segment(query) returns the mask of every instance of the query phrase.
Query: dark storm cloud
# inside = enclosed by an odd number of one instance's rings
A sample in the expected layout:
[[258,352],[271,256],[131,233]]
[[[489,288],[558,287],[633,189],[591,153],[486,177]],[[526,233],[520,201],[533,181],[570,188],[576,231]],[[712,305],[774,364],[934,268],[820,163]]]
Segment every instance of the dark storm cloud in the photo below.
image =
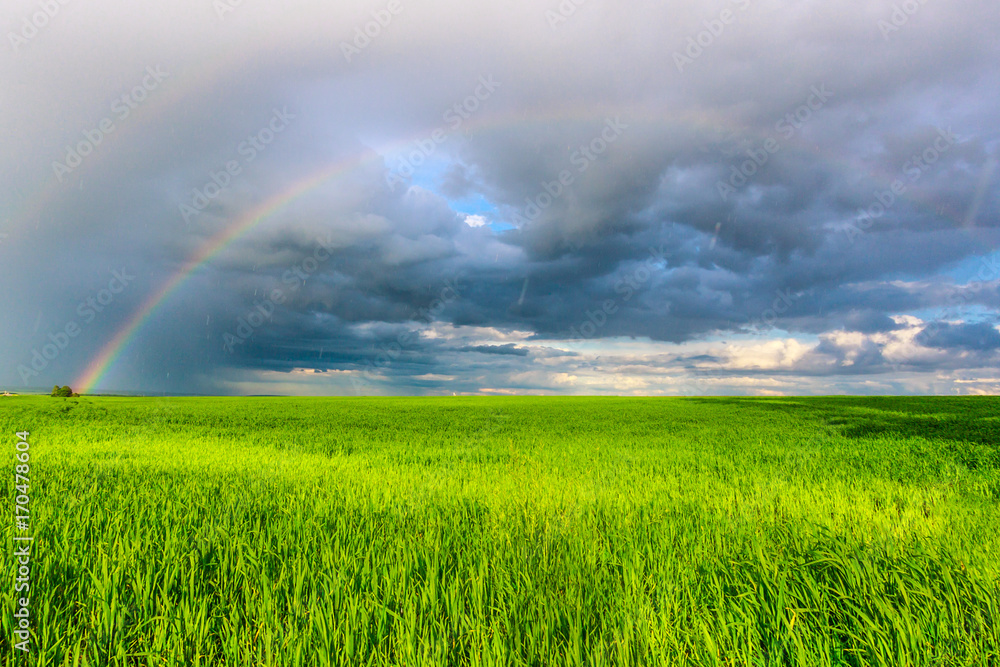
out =
[[976,351],[988,351],[1000,348],[1000,333],[991,325],[981,322],[963,324],[937,323],[923,330],[916,336],[916,341],[925,346],[946,349],[956,349]]
[[[15,368],[75,316],[76,304],[103,287],[108,271],[127,265],[137,280],[36,378],[42,386],[74,376],[162,284],[235,222],[323,170],[337,175],[287,203],[224,247],[172,292],[124,352],[108,382],[123,389],[236,392],[257,373],[295,374],[298,368],[363,373],[366,381],[415,391],[446,382],[462,390],[539,387],[560,390],[603,368],[627,387],[640,362],[612,364],[541,346],[562,338],[592,345],[618,338],[684,344],[733,335],[821,337],[840,330],[868,336],[857,348],[827,337],[798,366],[762,372],[831,375],[891,371],[878,337],[900,334],[899,314],[973,307],[997,311],[999,273],[986,262],[974,287],[945,274],[1000,247],[998,149],[998,14],[979,2],[926,3],[898,30],[886,29],[893,3],[871,2],[849,7],[785,1],[586,3],[554,26],[543,5],[401,4],[402,10],[362,47],[353,42],[380,3],[348,8],[309,2],[295,9],[243,4],[220,17],[210,2],[189,1],[140,8],[66,5],[36,37],[12,47],[0,64],[10,101],[0,108],[0,125],[9,149],[0,160],[0,253],[7,269],[0,339],[3,383],[21,384]],[[987,353],[994,336],[976,324],[958,324],[916,338],[926,346]],[[116,125],[69,175],[52,171],[70,149],[90,140],[106,118]],[[113,105],[141,85],[149,67],[169,73],[122,119]],[[14,32],[38,7],[25,0],[2,10]],[[279,110],[289,121],[265,146],[249,148]],[[677,358],[688,370],[729,356],[705,351]],[[698,36],[726,8],[737,18],[714,36]],[[391,177],[414,152],[422,158],[401,187]],[[493,93],[475,98],[482,76],[500,82]],[[468,213],[479,213],[498,227],[466,225]],[[691,39],[706,42],[694,57]],[[679,69],[675,53],[692,59]]]
[[465,352],[476,352],[484,354],[504,355],[527,356],[529,352],[528,348],[519,347],[513,344],[507,344],[503,345],[487,345],[469,346],[458,348],[458,351]]
[[846,314],[843,324],[843,328],[850,331],[858,331],[864,333],[873,333],[891,331],[900,328],[899,324],[895,322],[883,312],[872,310],[865,310],[863,311],[853,311]]

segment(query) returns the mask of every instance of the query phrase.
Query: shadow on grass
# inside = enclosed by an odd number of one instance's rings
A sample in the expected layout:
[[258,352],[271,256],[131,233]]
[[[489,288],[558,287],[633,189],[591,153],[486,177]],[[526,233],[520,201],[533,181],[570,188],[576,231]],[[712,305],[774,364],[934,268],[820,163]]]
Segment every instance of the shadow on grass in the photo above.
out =
[[828,425],[836,427],[847,438],[914,437],[996,448],[1000,445],[1000,397],[839,397],[753,398],[691,398],[685,400],[716,404],[751,405],[759,409],[789,412],[809,411]]

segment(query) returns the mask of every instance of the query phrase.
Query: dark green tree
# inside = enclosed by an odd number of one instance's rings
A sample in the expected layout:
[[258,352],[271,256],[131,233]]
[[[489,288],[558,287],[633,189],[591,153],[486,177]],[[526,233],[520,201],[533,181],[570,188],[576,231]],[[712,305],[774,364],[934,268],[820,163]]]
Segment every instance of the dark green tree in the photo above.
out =
[[54,385],[54,386],[50,396],[55,397],[59,396],[59,392],[60,390],[58,385]]
[[58,389],[58,397],[71,397],[73,393],[69,386],[63,386]]

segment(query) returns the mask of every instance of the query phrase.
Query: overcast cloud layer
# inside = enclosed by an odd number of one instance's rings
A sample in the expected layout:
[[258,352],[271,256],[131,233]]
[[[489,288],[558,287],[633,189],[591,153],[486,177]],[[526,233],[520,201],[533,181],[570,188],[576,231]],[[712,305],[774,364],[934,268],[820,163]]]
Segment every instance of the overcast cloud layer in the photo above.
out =
[[179,0],[134,3],[9,0],[0,12],[5,39],[0,54],[0,259],[3,265],[0,385],[10,388],[71,383],[176,273],[254,211],[275,209],[199,265],[142,322],[95,389],[109,391],[258,394],[620,393],[624,394],[996,393],[1000,387],[1000,195],[1000,14],[994,4],[975,0],[919,0],[836,3],[802,0],[469,3],[399,0],[352,3]]

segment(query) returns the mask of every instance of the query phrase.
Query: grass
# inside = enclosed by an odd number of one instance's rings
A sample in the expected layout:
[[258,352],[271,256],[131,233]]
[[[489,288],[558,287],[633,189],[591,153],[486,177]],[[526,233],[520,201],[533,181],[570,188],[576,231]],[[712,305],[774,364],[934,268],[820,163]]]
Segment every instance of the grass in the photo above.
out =
[[[15,397],[0,399],[0,432],[13,458],[16,430],[31,431],[31,507],[34,539],[31,603],[35,633],[28,657],[12,649],[13,593],[2,598],[0,653],[13,664],[48,665],[728,665],[1000,665],[1000,399],[989,398],[648,399],[582,398],[299,399],[176,399]],[[0,481],[4,504],[14,505],[13,471]],[[16,564],[3,561],[4,590],[11,591]],[[8,519],[0,532],[9,546],[13,529]]]

